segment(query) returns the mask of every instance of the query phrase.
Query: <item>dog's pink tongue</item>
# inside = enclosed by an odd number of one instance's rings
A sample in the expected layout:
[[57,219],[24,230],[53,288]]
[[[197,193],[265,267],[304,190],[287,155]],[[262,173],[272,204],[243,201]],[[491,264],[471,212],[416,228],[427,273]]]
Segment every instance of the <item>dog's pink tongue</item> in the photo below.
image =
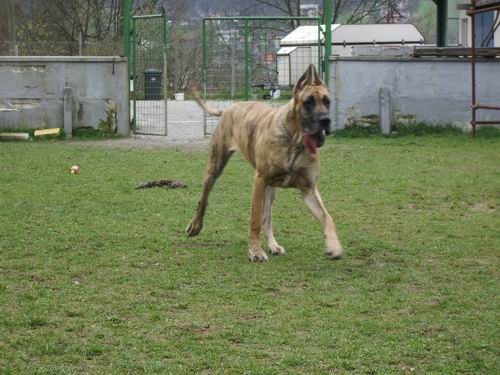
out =
[[315,154],[317,150],[317,140],[313,137],[307,134],[304,134],[303,143],[305,147],[310,153]]

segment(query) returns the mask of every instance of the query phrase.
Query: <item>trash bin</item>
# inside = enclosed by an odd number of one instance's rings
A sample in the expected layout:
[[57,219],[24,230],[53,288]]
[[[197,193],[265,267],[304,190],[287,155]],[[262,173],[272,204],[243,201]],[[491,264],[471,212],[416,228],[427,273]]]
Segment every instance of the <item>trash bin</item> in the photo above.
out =
[[144,75],[145,85],[144,84],[145,92],[145,100],[161,100],[162,88],[162,71],[157,69],[148,69],[144,71]]

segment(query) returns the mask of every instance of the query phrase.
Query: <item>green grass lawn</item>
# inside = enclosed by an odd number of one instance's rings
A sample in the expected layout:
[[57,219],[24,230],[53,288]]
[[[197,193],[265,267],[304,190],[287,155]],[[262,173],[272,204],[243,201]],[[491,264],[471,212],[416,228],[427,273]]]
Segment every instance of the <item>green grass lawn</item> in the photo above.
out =
[[[174,150],[107,149],[70,142],[0,143],[0,368],[5,373],[133,373],[324,374],[328,373],[389,374],[411,373],[424,374],[499,374],[500,137],[471,139],[461,135],[419,136],[328,139],[322,154],[320,192],[336,223],[346,255],[337,263],[324,258],[322,232],[295,190],[279,190],[274,210],[274,224],[277,241],[287,249],[287,255],[259,265],[247,261],[247,225],[249,216],[252,170],[239,155],[233,158],[213,190],[202,234],[189,240],[183,232],[194,212],[199,197],[206,153]],[[185,190],[135,189],[137,182],[161,178],[177,178],[189,185]],[[68,168],[75,163],[82,167],[81,175],[69,175]]]

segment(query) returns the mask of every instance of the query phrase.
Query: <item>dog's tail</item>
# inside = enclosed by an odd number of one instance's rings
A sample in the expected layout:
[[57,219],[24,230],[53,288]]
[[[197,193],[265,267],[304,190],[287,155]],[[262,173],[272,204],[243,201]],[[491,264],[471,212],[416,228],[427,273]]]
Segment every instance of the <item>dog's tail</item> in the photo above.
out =
[[194,97],[196,101],[203,110],[210,115],[219,117],[223,114],[223,110],[215,108],[209,107],[201,97],[198,87],[198,84],[194,81],[192,82],[191,83],[191,90]]

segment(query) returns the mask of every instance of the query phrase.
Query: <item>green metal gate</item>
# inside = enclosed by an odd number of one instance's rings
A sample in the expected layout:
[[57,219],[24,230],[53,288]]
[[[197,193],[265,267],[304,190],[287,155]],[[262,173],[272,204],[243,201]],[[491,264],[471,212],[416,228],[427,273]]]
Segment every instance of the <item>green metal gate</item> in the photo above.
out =
[[[293,85],[306,69],[309,64],[315,64],[319,71],[323,72],[323,63],[321,43],[322,31],[319,18],[315,17],[208,17],[203,19],[202,31],[203,45],[203,78],[204,98],[212,107],[223,108],[238,100],[253,100],[266,101],[270,104],[280,106],[291,98]],[[204,114],[204,135],[210,135],[217,122],[216,118]]]
[[130,75],[130,110],[132,126],[136,134],[166,135],[168,131],[167,122],[167,21],[165,13],[160,14],[137,16],[132,17],[132,25],[130,56],[131,54]]

